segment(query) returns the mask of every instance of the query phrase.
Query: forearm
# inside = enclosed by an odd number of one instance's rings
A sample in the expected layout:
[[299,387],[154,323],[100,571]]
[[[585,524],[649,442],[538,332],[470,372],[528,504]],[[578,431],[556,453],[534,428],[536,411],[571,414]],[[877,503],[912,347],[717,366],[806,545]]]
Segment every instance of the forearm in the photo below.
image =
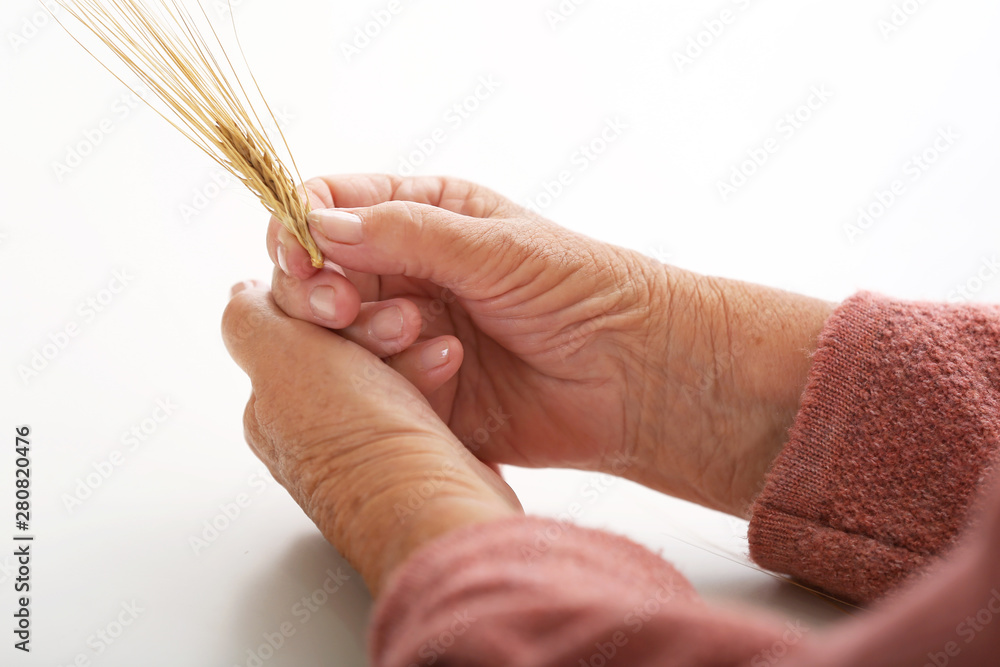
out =
[[658,335],[649,337],[650,361],[645,370],[642,427],[637,439],[637,457],[643,464],[630,467],[626,476],[655,489],[739,516],[746,516],[750,502],[762,488],[765,473],[786,442],[788,429],[795,419],[819,334],[835,305],[823,301],[757,285],[699,275],[665,266],[660,268]]

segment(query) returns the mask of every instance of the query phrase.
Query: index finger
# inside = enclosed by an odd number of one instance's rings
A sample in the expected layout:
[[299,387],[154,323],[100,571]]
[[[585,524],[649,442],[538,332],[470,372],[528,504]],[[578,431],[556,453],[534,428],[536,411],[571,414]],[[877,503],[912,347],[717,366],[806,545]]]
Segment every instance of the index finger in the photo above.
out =
[[[317,177],[309,180],[300,187],[309,195],[309,208],[363,208],[391,201],[402,201],[426,204],[472,218],[497,218],[524,215],[525,210],[493,190],[462,179],[438,176],[402,177],[389,174],[347,174]],[[310,278],[318,271],[312,265],[308,254],[283,227],[279,221],[272,217],[267,234],[267,248],[271,260],[287,274],[302,281]],[[357,276],[348,275],[349,279],[356,280]]]

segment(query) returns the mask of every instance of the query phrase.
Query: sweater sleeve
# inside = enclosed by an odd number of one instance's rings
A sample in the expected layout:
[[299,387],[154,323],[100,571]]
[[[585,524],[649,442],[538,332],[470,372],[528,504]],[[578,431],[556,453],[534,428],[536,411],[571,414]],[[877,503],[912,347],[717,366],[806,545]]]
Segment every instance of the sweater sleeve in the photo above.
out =
[[665,561],[644,548],[624,538],[547,519],[527,517],[479,525],[449,533],[414,554],[392,578],[377,605],[371,628],[369,652],[373,667],[412,667],[423,665],[550,667],[597,667],[616,664],[634,667],[681,665],[746,665],[790,629],[783,626],[708,608],[696,596],[689,582]]
[[764,488],[753,506],[749,535],[751,556],[757,563],[853,601],[871,601],[916,575],[956,542],[984,480],[996,466],[1000,422],[1000,307],[981,305],[948,305],[897,301],[862,292],[841,304],[824,327],[790,440],[772,466]]
[[[988,506],[996,509],[966,545],[933,579],[915,584],[873,614],[844,625],[830,636],[805,636],[795,626],[705,606],[678,572],[651,552],[621,537],[540,518],[511,519],[457,530],[432,542],[407,560],[384,589],[372,622],[369,647],[373,667],[414,667],[418,665],[517,666],[690,665],[740,666],[774,664],[775,648],[788,652],[788,665],[877,667],[929,663],[975,667],[1000,651],[1000,625],[989,623],[1000,610],[1000,573],[995,555],[1000,545],[1000,486]],[[751,553],[758,562],[853,600],[872,600],[923,570],[952,545],[969,519],[975,496],[996,465],[1000,409],[1000,308],[904,303],[862,293],[842,304],[824,328],[796,423],[754,506],[750,533]]]

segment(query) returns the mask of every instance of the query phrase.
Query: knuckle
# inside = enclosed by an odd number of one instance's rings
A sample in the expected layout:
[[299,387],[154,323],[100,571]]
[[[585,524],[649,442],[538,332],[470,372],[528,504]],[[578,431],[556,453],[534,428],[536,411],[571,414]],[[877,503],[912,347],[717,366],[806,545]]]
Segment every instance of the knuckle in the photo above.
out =
[[303,192],[307,198],[310,205],[329,206],[333,204],[329,185],[321,178],[316,177],[309,179],[298,188],[300,192]]
[[[501,209],[506,210],[504,204],[509,201],[491,189],[479,184],[468,180],[457,178],[442,179],[441,196],[442,206],[454,210],[460,214],[478,218],[490,218]],[[453,205],[445,206],[446,202]]]
[[441,189],[442,183],[440,178],[431,176],[420,176],[400,179],[394,182],[392,190],[391,200],[404,201],[409,201],[434,205],[437,204],[437,194]]
[[376,233],[388,247],[403,249],[411,249],[415,248],[423,235],[426,219],[424,213],[425,205],[404,201],[392,201],[381,205],[383,214],[375,217]]
[[229,301],[224,310],[222,318],[222,330],[224,338],[228,342],[235,339],[235,335],[242,327],[242,323],[245,317],[246,309],[246,304],[245,299],[241,298],[243,293],[236,295]]
[[397,200],[384,202],[374,208],[381,213],[380,219],[386,221],[391,221],[394,223],[404,222],[414,217],[413,209],[420,205],[416,202]]
[[260,425],[257,417],[256,402],[256,398],[252,395],[248,401],[244,410],[243,419],[244,436],[247,443],[255,454],[261,457],[262,453],[262,442]]
[[253,293],[245,291],[237,294],[228,303],[223,313],[222,322],[223,338],[229,346],[239,346],[252,339],[264,324],[266,317],[261,309],[257,307]]
[[393,241],[406,240],[401,236],[411,234],[415,227],[418,231],[422,223],[421,205],[413,202],[403,201],[390,201],[377,205],[373,210],[373,214],[367,222],[368,226],[373,227],[376,235],[386,241]]
[[296,299],[308,299],[302,295],[303,291],[304,281],[289,277],[276,266],[273,272],[271,286],[271,295],[277,307],[287,314],[297,311],[294,307],[297,304]]

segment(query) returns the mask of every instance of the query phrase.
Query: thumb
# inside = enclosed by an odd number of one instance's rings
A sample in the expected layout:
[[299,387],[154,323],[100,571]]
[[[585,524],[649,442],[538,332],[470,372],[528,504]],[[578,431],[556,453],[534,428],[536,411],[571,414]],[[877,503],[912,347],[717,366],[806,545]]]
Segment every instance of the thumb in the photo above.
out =
[[384,275],[399,275],[428,280],[468,297],[475,297],[471,292],[492,289],[500,279],[531,258],[531,252],[521,222],[514,220],[469,217],[429,205],[403,201],[390,201],[366,208],[313,210],[309,215],[310,226],[316,242],[327,257],[342,267],[365,273]]
[[223,340],[232,358],[247,373],[255,387],[262,381],[273,385],[300,386],[322,386],[334,375],[355,370],[351,364],[361,351],[345,339],[322,327],[287,316],[277,305],[265,285],[256,281],[235,285],[222,319]]

